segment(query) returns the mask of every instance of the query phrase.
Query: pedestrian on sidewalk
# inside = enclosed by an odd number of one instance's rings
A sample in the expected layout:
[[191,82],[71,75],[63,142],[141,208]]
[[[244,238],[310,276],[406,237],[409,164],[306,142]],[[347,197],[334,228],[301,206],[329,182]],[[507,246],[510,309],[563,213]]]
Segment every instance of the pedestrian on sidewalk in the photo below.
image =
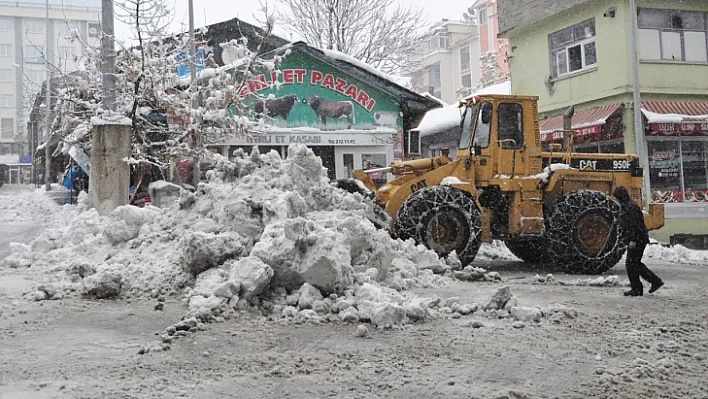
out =
[[629,291],[624,292],[625,296],[643,296],[643,285],[640,279],[640,275],[645,280],[651,284],[649,293],[653,293],[665,284],[656,274],[655,274],[641,261],[646,247],[649,243],[649,239],[648,230],[645,224],[642,210],[630,197],[628,190],[622,186],[618,186],[614,191],[613,196],[618,200],[622,207],[622,217],[621,221],[623,229],[623,238],[627,246],[626,263],[626,268],[631,287]]

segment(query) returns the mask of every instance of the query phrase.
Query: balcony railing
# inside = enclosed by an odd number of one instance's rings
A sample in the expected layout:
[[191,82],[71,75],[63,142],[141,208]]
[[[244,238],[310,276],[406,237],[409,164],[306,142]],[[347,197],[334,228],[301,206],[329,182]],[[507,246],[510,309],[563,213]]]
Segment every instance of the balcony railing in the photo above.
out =
[[[72,5],[64,4],[49,4],[49,9],[65,10],[78,11],[97,12],[101,12],[101,7],[85,6]],[[36,3],[26,2],[8,1],[4,1],[0,0],[0,7],[4,6],[9,7],[14,7],[35,8],[46,9],[46,2]]]

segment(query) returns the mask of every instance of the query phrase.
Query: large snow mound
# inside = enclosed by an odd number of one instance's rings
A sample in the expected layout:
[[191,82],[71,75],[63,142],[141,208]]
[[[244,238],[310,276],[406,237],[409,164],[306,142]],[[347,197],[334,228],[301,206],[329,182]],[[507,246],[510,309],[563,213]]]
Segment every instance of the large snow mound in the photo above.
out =
[[[394,306],[405,308],[414,297],[407,292],[410,288],[442,285],[452,280],[432,273],[448,266],[436,254],[413,242],[394,239],[384,230],[377,229],[366,217],[370,207],[359,194],[351,194],[330,184],[320,159],[304,145],[291,145],[285,161],[275,152],[261,154],[255,149],[250,155],[237,150],[232,159],[220,158],[215,169],[207,173],[209,182],[200,184],[195,193],[182,192],[179,201],[169,208],[122,206],[104,218],[82,204],[77,207],[60,207],[36,200],[38,211],[47,206],[45,216],[54,220],[30,245],[15,245],[2,265],[12,267],[30,267],[47,275],[35,291],[27,294],[30,299],[57,299],[74,294],[100,299],[121,296],[159,297],[166,295],[184,295],[188,308],[202,320],[228,305],[234,309],[253,305],[282,294],[282,301],[293,294],[299,298],[294,308],[278,309],[286,314],[308,311],[338,310],[336,317],[349,320],[372,320],[386,326],[399,324],[401,311]],[[347,311],[348,305],[357,306],[357,314]],[[312,287],[322,299],[301,287]],[[418,304],[411,313],[421,318]],[[376,307],[385,302],[389,307]]]

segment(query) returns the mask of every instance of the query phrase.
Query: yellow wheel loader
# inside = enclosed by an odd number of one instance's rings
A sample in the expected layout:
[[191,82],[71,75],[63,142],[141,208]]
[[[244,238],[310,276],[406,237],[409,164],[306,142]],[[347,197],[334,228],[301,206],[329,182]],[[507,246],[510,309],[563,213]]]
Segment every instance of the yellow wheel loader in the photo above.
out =
[[[440,157],[392,163],[388,168],[354,171],[354,177],[371,192],[371,196],[390,218],[392,234],[402,239],[413,239],[445,257],[455,250],[463,265],[473,262],[482,242],[502,240],[517,257],[532,263],[553,263],[566,272],[589,274],[603,273],[619,261],[626,249],[622,239],[621,206],[610,196],[616,186],[625,186],[639,206],[644,206],[641,196],[643,173],[636,155],[572,153],[569,149],[563,150],[559,144],[551,144],[549,151],[542,151],[539,127],[537,97],[509,95],[490,95],[465,99],[458,104],[463,110],[461,121],[462,131],[456,158]],[[664,205],[651,204],[644,216],[649,230],[661,228],[664,223]],[[397,178],[377,189],[370,177],[369,173],[391,173]]]

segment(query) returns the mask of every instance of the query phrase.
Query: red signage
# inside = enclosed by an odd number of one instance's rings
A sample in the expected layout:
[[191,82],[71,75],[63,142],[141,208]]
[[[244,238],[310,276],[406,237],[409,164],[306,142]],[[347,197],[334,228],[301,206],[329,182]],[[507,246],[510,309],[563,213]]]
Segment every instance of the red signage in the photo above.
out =
[[273,71],[269,74],[262,74],[251,80],[242,88],[239,94],[242,99],[252,93],[256,93],[270,88],[274,86],[294,84],[302,85],[306,82],[313,86],[317,85],[328,88],[339,93],[349,97],[366,110],[371,112],[376,103],[375,99],[362,89],[342,78],[316,70],[309,71],[305,69],[288,69],[281,72]]
[[650,134],[656,136],[708,136],[708,123],[654,123],[649,125]]
[[[581,138],[585,138],[589,136],[595,136],[599,135],[602,131],[602,125],[595,125],[579,128],[574,129],[574,137],[579,139]],[[556,132],[544,133],[542,135],[542,141],[546,142],[562,140],[564,132],[560,131],[554,131]]]

